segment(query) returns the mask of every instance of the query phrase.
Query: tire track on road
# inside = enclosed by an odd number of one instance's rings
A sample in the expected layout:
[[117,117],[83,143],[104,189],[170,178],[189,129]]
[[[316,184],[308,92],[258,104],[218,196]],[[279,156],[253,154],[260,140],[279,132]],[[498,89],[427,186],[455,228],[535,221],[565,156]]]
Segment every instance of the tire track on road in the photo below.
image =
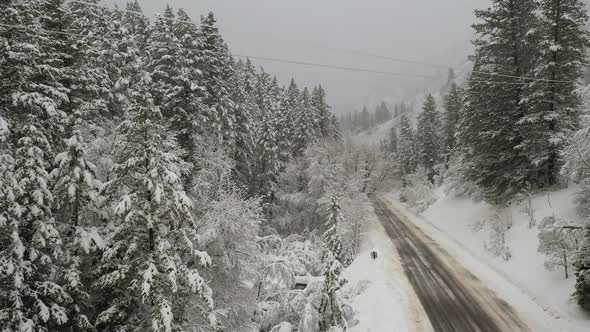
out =
[[458,262],[437,246],[422,232],[417,227],[412,228],[391,210],[382,199],[376,196],[371,196],[375,212],[399,253],[405,273],[414,289],[435,331],[454,332],[464,331],[468,332],[477,331],[486,332],[509,331],[531,331],[505,301],[498,299],[492,291],[488,289],[472,274],[460,266]]

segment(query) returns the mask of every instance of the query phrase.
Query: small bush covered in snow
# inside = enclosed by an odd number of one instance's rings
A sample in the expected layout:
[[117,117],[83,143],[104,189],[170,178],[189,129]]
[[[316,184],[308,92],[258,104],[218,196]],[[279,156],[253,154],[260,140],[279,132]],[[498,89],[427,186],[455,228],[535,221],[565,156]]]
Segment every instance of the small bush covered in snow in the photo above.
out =
[[538,251],[546,255],[547,259],[545,265],[547,269],[552,270],[556,268],[563,268],[566,280],[569,276],[569,272],[573,264],[577,258],[578,253],[583,240],[583,229],[570,228],[572,225],[565,220],[554,216],[550,216],[543,219],[539,225],[539,244]]
[[434,203],[436,199],[434,191],[434,187],[427,174],[424,168],[420,167],[416,172],[406,176],[406,180],[407,184],[406,187],[400,190],[400,198],[401,200],[418,209],[420,212],[425,210],[429,206]]

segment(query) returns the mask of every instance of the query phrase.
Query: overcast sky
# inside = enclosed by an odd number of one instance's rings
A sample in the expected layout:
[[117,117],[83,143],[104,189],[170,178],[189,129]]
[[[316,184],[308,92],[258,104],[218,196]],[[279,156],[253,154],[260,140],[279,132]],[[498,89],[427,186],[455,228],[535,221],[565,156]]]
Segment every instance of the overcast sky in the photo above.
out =
[[[140,0],[147,15],[151,17],[168,3],[175,8],[183,7],[194,19],[212,10],[216,16],[221,30],[233,53],[254,56],[268,57],[366,69],[427,75],[446,75],[446,70],[437,68],[396,63],[391,61],[358,55],[344,50],[364,52],[402,59],[455,66],[465,62],[472,33],[470,26],[474,20],[473,9],[487,7],[489,0],[244,0]],[[311,86],[321,83],[326,88],[329,100],[336,112],[348,112],[366,103],[375,103],[382,99],[393,100],[410,88],[425,84],[425,78],[406,78],[320,68],[312,68],[296,65],[254,60],[255,64],[262,66],[285,84],[294,76],[299,85]]]

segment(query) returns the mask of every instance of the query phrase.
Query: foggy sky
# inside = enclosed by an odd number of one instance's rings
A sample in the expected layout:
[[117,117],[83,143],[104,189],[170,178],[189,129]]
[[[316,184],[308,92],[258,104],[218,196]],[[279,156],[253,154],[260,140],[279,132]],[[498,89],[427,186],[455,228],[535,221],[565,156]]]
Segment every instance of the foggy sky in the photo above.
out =
[[[200,15],[213,11],[217,18],[222,33],[233,53],[254,56],[268,57],[384,71],[446,76],[446,70],[423,66],[403,64],[345,52],[341,49],[354,50],[403,59],[456,66],[464,63],[470,48],[469,41],[472,37],[473,9],[487,7],[490,0],[239,0],[140,0],[146,14],[150,18],[168,3],[176,9],[182,6],[197,22]],[[291,77],[295,77],[297,84],[311,86],[321,83],[327,91],[329,101],[337,113],[348,112],[365,104],[373,104],[383,99],[393,101],[417,86],[427,85],[429,79],[417,78],[405,78],[321,68],[311,68],[295,65],[253,60],[255,64],[276,75],[283,84],[287,84]]]

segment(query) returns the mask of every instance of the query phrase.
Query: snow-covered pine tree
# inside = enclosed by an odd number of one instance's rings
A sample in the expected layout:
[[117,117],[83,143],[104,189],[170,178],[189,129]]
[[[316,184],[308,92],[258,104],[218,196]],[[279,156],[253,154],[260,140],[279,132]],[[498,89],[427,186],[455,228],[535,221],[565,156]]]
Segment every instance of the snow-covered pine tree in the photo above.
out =
[[389,140],[387,142],[387,149],[389,152],[394,154],[394,155],[398,153],[398,141],[397,128],[393,126],[390,130]]
[[463,105],[462,96],[462,91],[454,81],[451,81],[449,87],[449,92],[444,98],[444,106],[445,112],[443,118],[443,136],[442,140],[443,148],[442,152],[447,164],[457,148],[456,135],[460,112]]
[[405,187],[405,182],[404,178],[416,170],[418,158],[416,149],[415,134],[409,119],[406,114],[402,114],[400,122],[400,132],[398,140],[398,152],[397,157],[399,161],[402,179],[402,183]]
[[[301,94],[298,104],[295,109],[294,121],[294,151],[293,156],[301,156],[307,146],[315,141],[317,136],[315,132],[316,124],[314,123],[315,119],[313,115],[313,110],[311,102],[311,98],[308,89],[304,88]],[[291,93],[289,89],[287,93]]]
[[[194,166],[196,162],[194,158],[197,150],[195,134],[204,135],[207,118],[207,111],[203,101],[205,90],[202,81],[202,74],[198,68],[198,60],[201,56],[199,45],[202,41],[197,28],[188,15],[183,9],[178,9],[177,20],[172,21],[172,29],[177,41],[178,47],[175,60],[176,70],[168,70],[168,72],[176,72],[176,76],[172,76],[174,88],[166,98],[166,106],[170,111],[171,128],[175,131],[177,141],[184,152],[183,159]],[[190,170],[182,179],[187,192],[191,191],[193,184]]]
[[574,264],[576,271],[575,273],[576,279],[574,296],[578,304],[579,305],[586,310],[590,310],[590,230],[586,229],[584,233],[584,239],[578,254],[578,258]]
[[108,227],[107,248],[96,271],[96,286],[109,294],[100,305],[96,325],[98,329],[118,330],[132,328],[148,331],[171,331],[180,329],[194,313],[188,314],[188,305],[196,307],[201,315],[203,324],[218,329],[211,289],[198,270],[211,264],[211,259],[207,253],[198,249],[200,245],[197,227],[192,215],[192,203],[183,190],[181,175],[188,165],[180,158],[181,152],[172,134],[166,130],[161,112],[154,102],[150,93],[151,80],[149,74],[140,70],[133,84],[131,107],[127,112],[127,117],[117,128],[120,139],[116,144],[116,164],[113,170],[115,178],[107,184],[106,191],[114,202],[114,215]]
[[[198,30],[184,10],[180,9],[176,18],[170,6],[166,6],[163,14],[159,16],[149,30],[148,45],[145,50],[145,62],[153,80],[152,91],[155,103],[161,108],[162,114],[174,132],[178,143],[184,152],[182,158],[193,165],[195,164],[195,134],[205,134],[207,118],[206,108],[202,101],[205,94],[202,84],[202,76],[197,62],[201,57],[201,51],[199,47],[202,43]],[[192,189],[192,178],[190,171],[183,175],[183,182],[187,192]]]
[[422,112],[418,114],[416,136],[417,151],[419,155],[419,164],[424,167],[430,181],[433,182],[436,174],[435,168],[441,161],[441,139],[439,133],[441,127],[441,123],[435,100],[433,96],[429,93],[423,106]]
[[326,101],[326,93],[324,89],[321,85],[317,85],[312,92],[312,104],[316,111],[316,118],[315,122],[317,125],[316,131],[321,139],[330,136],[329,130],[331,121],[330,114],[330,107]]
[[256,123],[260,112],[255,100],[257,85],[257,74],[249,58],[246,62],[239,61],[233,66],[235,70],[230,83],[231,98],[233,103],[233,108],[236,118],[235,129],[236,133],[235,138],[235,143],[231,151],[232,158],[235,160],[235,166],[233,172],[233,176],[238,185],[249,192],[255,186],[253,177],[256,157],[254,153],[255,149],[255,142],[258,123]]
[[208,135],[212,135],[227,146],[233,146],[235,135],[235,131],[234,126],[236,122],[234,111],[231,104],[230,93],[228,86],[228,82],[233,74],[233,68],[231,68],[231,57],[228,48],[223,39],[216,24],[216,20],[212,12],[205,17],[201,17],[199,52],[201,56],[198,60],[198,68],[203,72],[203,79],[202,84],[206,91],[203,101],[207,108],[207,119]]
[[176,107],[179,102],[177,95],[182,88],[178,79],[180,75],[179,56],[180,48],[180,44],[174,30],[175,18],[172,8],[167,4],[162,15],[158,15],[154,23],[150,25],[145,53],[145,60],[143,60],[152,79],[151,86],[151,93],[154,99],[154,103],[160,108],[163,116],[170,122],[175,122],[174,118],[179,111]]
[[143,50],[146,44],[149,21],[143,14],[141,7],[136,0],[132,0],[126,4],[125,11],[119,10],[118,7],[111,11],[108,20],[109,26],[108,35],[104,37],[108,44],[101,54],[104,60],[101,64],[107,72],[112,84],[110,91],[113,96],[109,101],[108,108],[110,114],[114,116],[116,120],[123,116],[124,110],[128,108],[130,103],[129,99],[131,94],[130,85],[132,78],[136,73]]
[[255,100],[259,111],[256,117],[256,126],[254,131],[255,139],[255,149],[254,184],[250,189],[250,196],[265,196],[268,201],[275,186],[276,179],[283,165],[283,160],[288,160],[290,154],[288,149],[289,143],[280,138],[285,134],[279,132],[282,128],[279,124],[281,120],[279,117],[281,113],[279,108],[280,106],[279,100],[283,97],[277,94],[280,89],[274,80],[272,80],[268,74],[262,71],[258,77],[257,83]]
[[325,258],[326,269],[324,275],[324,287],[322,291],[322,296],[319,309],[320,317],[320,331],[327,331],[334,326],[346,330],[346,320],[345,320],[339,299],[336,293],[347,281],[342,275],[343,266],[334,256],[330,251]]
[[465,147],[463,160],[467,163],[465,168],[467,177],[481,188],[486,200],[492,203],[503,204],[517,193],[532,180],[528,155],[529,151],[515,149],[524,141],[518,124],[525,115],[525,108],[522,102],[526,81],[520,77],[531,76],[536,51],[535,36],[538,20],[535,14],[538,6],[535,0],[494,0],[490,8],[476,11],[476,17],[481,21],[473,25],[476,35],[474,42],[475,52],[471,58],[474,63],[474,69],[468,81],[466,103],[460,121],[461,135],[461,145]]
[[[2,234],[10,234],[8,241],[2,241],[0,282],[4,287],[0,300],[0,324],[8,331],[55,330],[69,321],[65,306],[76,302],[57,281],[60,261],[63,257],[61,236],[56,226],[52,209],[53,197],[51,192],[48,173],[56,150],[60,148],[64,128],[65,112],[69,102],[68,89],[64,86],[71,78],[68,68],[71,58],[71,40],[63,34],[56,36],[42,32],[46,30],[65,32],[67,12],[60,1],[27,1],[16,5],[2,8],[2,21],[27,28],[1,28],[0,33],[7,42],[4,46],[9,52],[3,57],[2,65],[10,70],[1,73],[2,83],[7,83],[9,88],[4,87],[12,99],[11,103],[3,103],[2,107],[13,130],[9,141],[15,157],[11,172],[12,180],[1,185],[9,200],[2,224]],[[19,83],[13,89],[13,83]]]
[[297,128],[293,125],[301,108],[302,108],[301,93],[293,77],[283,96],[283,99],[281,103],[281,111],[282,115],[280,119],[281,120],[280,125],[283,127],[279,130],[285,134],[283,138],[290,143],[290,150],[291,156],[288,157],[297,156],[298,150],[297,152],[298,145],[296,142]]
[[326,230],[322,236],[327,248],[327,252],[332,253],[336,260],[340,261],[345,266],[349,266],[353,258],[351,252],[344,249],[340,233],[341,224],[344,223],[344,217],[342,211],[341,211],[339,195],[333,192],[326,208]]
[[590,45],[589,33],[587,29],[588,15],[584,2],[580,0],[540,0],[540,6],[539,55],[535,60],[534,80],[529,81],[525,93],[526,114],[519,122],[524,139],[518,147],[530,156],[531,166],[536,172],[538,186],[550,186],[555,184],[561,167],[560,154],[572,132],[578,128],[581,103],[580,95],[574,92],[582,75],[582,70],[587,63],[587,50]]
[[330,119],[328,130],[328,138],[335,141],[342,141],[342,137],[341,126],[335,114],[331,112]]
[[[72,51],[72,62],[70,68],[72,78],[69,83],[71,108],[76,118],[90,121],[85,124],[100,125],[99,119],[109,113],[108,106],[112,98],[112,90],[113,83],[107,69],[104,65],[108,60],[105,55],[113,52],[112,43],[106,40],[111,33],[109,11],[105,7],[98,6],[99,0],[93,0],[86,4],[79,2],[68,2],[69,18],[68,32],[77,35],[73,41],[75,45]],[[70,123],[70,127],[75,124]]]
[[[48,153],[52,150],[42,127],[38,128],[40,122],[36,115],[30,113],[27,119],[31,122],[21,126],[15,154],[13,181],[3,181],[0,185],[0,191],[9,199],[1,205],[7,204],[7,209],[3,213],[0,221],[1,233],[10,236],[0,243],[0,282],[3,286],[3,290],[0,294],[0,325],[7,331],[54,330],[68,322],[66,307],[73,300],[66,290],[56,283],[54,277],[60,271],[59,262],[63,254],[60,234],[56,227],[51,208],[53,197],[49,187],[47,169],[49,168]],[[7,171],[12,171],[9,164]]]
[[87,257],[83,256],[97,250],[103,250],[105,246],[100,231],[96,226],[100,224],[102,213],[101,198],[99,194],[103,184],[95,178],[96,168],[92,163],[86,160],[84,141],[81,132],[76,129],[70,139],[66,140],[66,150],[58,154],[55,159],[55,167],[50,174],[50,178],[54,184],[53,188],[55,208],[58,212],[57,217],[57,228],[62,235],[65,253],[63,259],[60,260],[61,270],[59,274],[60,283],[70,295],[74,301],[66,306],[69,319],[65,325],[78,331],[93,331],[93,326],[88,316],[93,303],[88,292],[91,281]]
[[340,206],[338,193],[333,193],[328,203],[327,208],[326,230],[322,236],[326,249],[322,259],[325,265],[323,293],[319,311],[321,317],[320,322],[320,331],[327,331],[331,326],[341,327],[345,327],[345,322],[336,292],[342,287],[346,281],[342,276],[343,264],[348,265],[353,261],[350,253],[345,253],[342,242],[340,237],[339,226],[344,220]]

